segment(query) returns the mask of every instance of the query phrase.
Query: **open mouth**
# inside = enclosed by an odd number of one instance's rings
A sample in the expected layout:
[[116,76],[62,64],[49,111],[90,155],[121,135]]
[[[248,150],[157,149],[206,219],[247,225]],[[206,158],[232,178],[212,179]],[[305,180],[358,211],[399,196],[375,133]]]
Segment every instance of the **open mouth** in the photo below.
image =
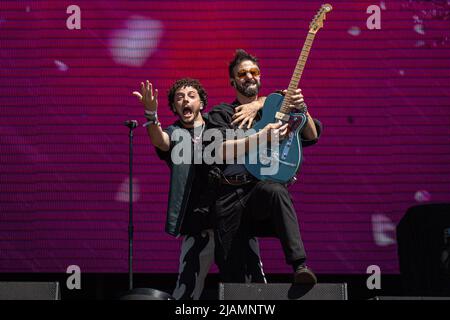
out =
[[191,107],[187,106],[185,108],[184,106],[182,113],[183,111],[183,116],[188,117],[192,115],[193,113],[193,111]]

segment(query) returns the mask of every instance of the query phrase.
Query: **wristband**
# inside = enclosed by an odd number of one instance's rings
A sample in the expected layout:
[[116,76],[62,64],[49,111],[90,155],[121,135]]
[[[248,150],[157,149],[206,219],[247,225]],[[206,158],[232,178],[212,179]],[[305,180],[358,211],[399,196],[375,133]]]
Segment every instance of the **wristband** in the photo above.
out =
[[153,115],[157,113],[156,109],[155,111],[147,110],[145,108],[144,113],[146,115]]
[[142,125],[144,126],[142,127],[146,127],[152,124],[154,124],[160,126],[161,126],[161,124],[158,120],[157,118],[153,120],[150,120]]
[[158,118],[158,116],[156,112],[156,110],[154,113],[150,114],[145,113],[144,115],[146,119],[150,121],[154,120]]

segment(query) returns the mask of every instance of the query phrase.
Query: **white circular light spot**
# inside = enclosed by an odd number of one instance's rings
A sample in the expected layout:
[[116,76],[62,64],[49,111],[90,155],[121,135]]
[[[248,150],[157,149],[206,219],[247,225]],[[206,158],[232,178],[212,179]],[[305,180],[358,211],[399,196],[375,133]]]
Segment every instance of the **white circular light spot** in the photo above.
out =
[[351,26],[353,27],[349,28],[348,33],[353,36],[359,36],[361,32],[360,28],[356,26]]
[[54,60],[55,65],[57,66],[58,70],[64,72],[68,70],[68,66],[63,62],[59,60]]
[[431,195],[428,191],[424,190],[419,190],[415,193],[414,198],[417,202],[426,202],[431,200]]
[[157,49],[163,30],[162,22],[141,16],[134,15],[125,21],[125,25],[123,29],[115,30],[111,35],[109,42],[109,49],[113,59],[118,64],[136,67],[141,67],[153,53]]

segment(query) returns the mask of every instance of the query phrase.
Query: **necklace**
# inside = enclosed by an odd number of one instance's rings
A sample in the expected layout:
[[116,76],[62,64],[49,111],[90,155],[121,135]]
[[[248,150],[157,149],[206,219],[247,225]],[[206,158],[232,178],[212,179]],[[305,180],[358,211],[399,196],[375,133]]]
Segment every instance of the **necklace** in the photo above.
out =
[[205,125],[203,124],[201,128],[201,130],[198,136],[195,135],[195,127],[193,133],[193,137],[191,137],[191,139],[194,144],[198,144],[201,140],[201,138]]

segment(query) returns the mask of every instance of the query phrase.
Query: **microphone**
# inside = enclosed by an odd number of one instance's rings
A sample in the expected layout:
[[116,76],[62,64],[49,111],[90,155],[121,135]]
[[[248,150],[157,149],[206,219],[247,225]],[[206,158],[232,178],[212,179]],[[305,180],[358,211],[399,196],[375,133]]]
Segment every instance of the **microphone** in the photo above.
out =
[[124,125],[130,128],[131,129],[133,129],[137,127],[138,125],[138,124],[137,120],[129,120],[125,121]]

